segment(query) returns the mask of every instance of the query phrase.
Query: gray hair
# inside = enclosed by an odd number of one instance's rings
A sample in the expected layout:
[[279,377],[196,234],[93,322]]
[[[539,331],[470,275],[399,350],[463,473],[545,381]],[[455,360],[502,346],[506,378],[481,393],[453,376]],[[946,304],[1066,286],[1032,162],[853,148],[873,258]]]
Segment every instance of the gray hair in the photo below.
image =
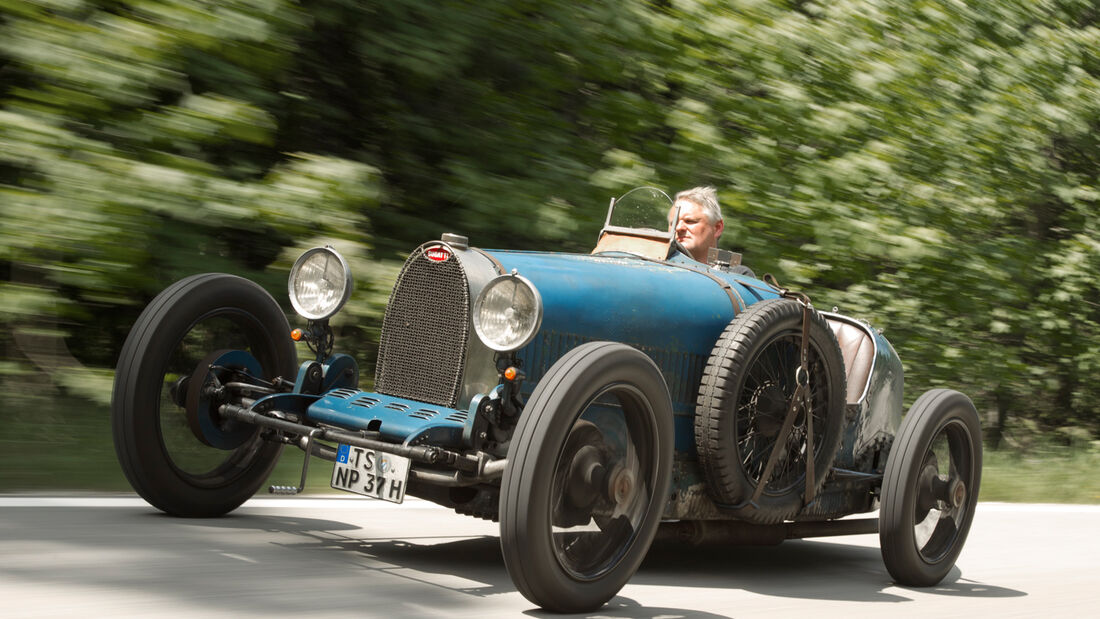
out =
[[700,206],[704,214],[712,224],[716,223],[723,220],[720,206],[718,202],[716,188],[709,186],[697,187],[678,192],[675,197],[674,203],[682,199],[690,201]]

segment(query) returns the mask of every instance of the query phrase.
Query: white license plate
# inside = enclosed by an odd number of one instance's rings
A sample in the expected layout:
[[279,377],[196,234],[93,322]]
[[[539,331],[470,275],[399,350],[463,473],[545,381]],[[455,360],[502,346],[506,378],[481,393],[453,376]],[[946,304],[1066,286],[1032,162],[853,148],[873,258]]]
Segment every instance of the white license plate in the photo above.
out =
[[395,503],[401,503],[405,495],[409,470],[411,462],[409,458],[349,445],[339,445],[332,477],[330,484],[332,488],[351,492]]

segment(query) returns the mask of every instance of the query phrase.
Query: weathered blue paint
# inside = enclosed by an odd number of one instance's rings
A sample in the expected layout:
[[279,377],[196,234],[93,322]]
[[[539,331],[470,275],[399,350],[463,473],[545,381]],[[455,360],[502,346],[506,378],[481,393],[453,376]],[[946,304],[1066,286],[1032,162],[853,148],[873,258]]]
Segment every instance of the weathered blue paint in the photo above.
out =
[[383,440],[408,444],[424,442],[447,447],[459,446],[469,412],[376,393],[344,388],[328,392],[308,408],[307,415],[311,420],[349,429],[379,431]]
[[[519,353],[528,376],[523,389],[527,396],[553,363],[571,349],[587,341],[608,340],[632,345],[651,357],[661,369],[672,396],[677,451],[695,454],[694,427],[695,403],[703,369],[721,332],[741,309],[762,299],[778,297],[778,292],[758,281],[713,269],[678,254],[663,264],[620,253],[592,255],[493,250],[489,251],[508,271],[514,269],[537,286],[544,303],[544,316],[539,335]],[[728,283],[734,293],[734,300],[712,276]]]
[[709,354],[717,336],[738,310],[720,285],[705,275],[692,270],[705,270],[728,282],[748,305],[760,298],[777,297],[775,290],[749,288],[744,278],[721,272],[698,264],[679,266],[649,261],[625,254],[587,255],[496,250],[491,252],[508,271],[514,269],[533,282],[540,292],[545,307],[543,329],[561,333],[572,333],[623,342],[643,344],[656,349]]
[[358,365],[354,358],[348,355],[336,353],[332,355],[323,362],[323,375],[321,391],[326,392],[333,389],[342,388],[357,388],[359,374]]
[[478,409],[481,407],[483,401],[496,407],[500,408],[503,395],[503,385],[497,385],[490,393],[484,394],[479,394],[473,398],[469,406],[468,413],[462,435],[462,441],[464,446],[472,446],[479,437],[474,437],[475,429],[475,423]]
[[305,388],[307,377],[307,373],[310,367],[315,362],[311,361],[304,361],[300,363],[296,377],[293,391],[296,393],[302,393]]

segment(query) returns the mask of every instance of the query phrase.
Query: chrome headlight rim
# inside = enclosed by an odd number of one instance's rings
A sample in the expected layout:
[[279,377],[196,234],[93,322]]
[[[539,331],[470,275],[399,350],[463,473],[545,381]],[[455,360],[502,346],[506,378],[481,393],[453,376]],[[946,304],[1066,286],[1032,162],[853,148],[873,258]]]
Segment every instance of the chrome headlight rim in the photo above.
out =
[[[543,317],[544,307],[541,296],[536,286],[527,278],[514,271],[513,272],[500,275],[489,281],[482,289],[475,301],[472,310],[472,320],[475,332],[482,343],[490,349],[500,353],[509,353],[521,349],[532,341],[540,330]],[[535,318],[525,336],[512,345],[502,345],[490,338],[481,323],[481,313],[489,293],[497,286],[504,282],[509,280],[517,282],[527,288],[532,295],[535,309]]]
[[[296,313],[308,320],[313,321],[326,320],[339,312],[349,299],[353,288],[353,279],[350,267],[344,257],[334,247],[326,245],[322,247],[315,247],[307,250],[300,255],[291,268],[288,278],[288,295],[292,306]],[[295,288],[295,284],[306,262],[320,253],[324,253],[336,259],[342,271],[344,279],[344,285],[338,302],[325,312],[313,312],[306,309],[299,300]]]

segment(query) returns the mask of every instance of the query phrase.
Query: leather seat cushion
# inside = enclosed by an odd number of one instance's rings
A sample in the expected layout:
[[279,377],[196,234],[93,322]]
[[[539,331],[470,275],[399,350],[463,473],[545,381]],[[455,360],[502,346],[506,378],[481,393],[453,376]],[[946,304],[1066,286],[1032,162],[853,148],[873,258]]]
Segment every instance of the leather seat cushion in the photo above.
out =
[[846,399],[849,404],[855,404],[863,393],[870,376],[870,372],[874,357],[874,344],[871,338],[864,329],[840,320],[829,319],[828,323],[836,335],[844,360],[847,382]]

